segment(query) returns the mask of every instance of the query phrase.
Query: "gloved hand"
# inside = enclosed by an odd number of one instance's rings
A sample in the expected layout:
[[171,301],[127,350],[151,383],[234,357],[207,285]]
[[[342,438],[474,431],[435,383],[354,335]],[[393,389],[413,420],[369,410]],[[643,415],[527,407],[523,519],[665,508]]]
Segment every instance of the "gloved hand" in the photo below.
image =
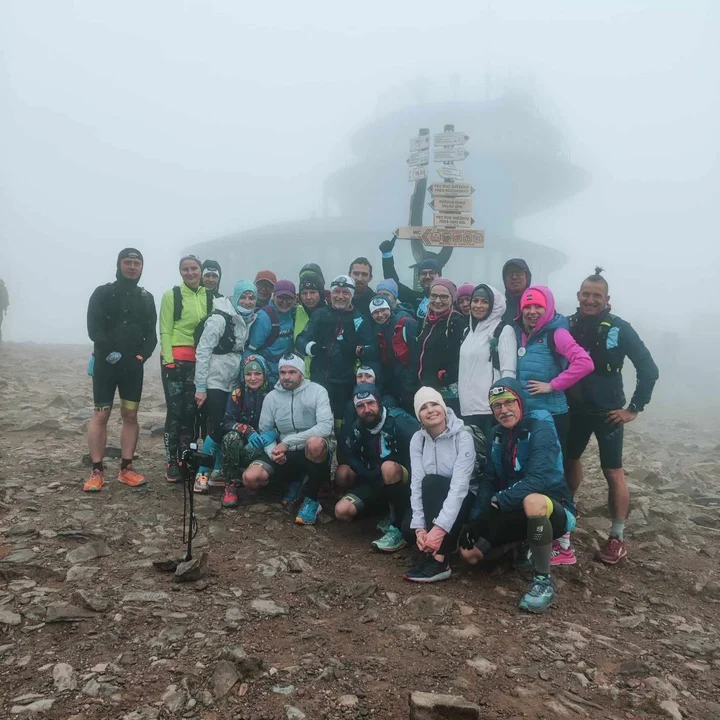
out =
[[106,362],[112,365],[116,364],[118,362],[122,359],[122,354],[118,352],[111,352],[106,358]]
[[380,244],[379,249],[384,256],[391,256],[397,239],[397,235],[393,235],[393,238],[390,240],[385,240]]
[[93,376],[94,374],[95,362],[95,358],[94,354],[91,354],[88,364],[87,372],[88,376]]
[[427,534],[425,541],[425,548],[435,553],[438,552],[447,533],[444,529],[436,525],[434,525],[432,529]]
[[277,433],[275,429],[269,430],[259,435],[262,441],[262,448],[266,447],[277,440]]
[[248,447],[259,450],[264,447],[262,435],[258,434],[257,432],[253,432],[249,437],[247,443]]

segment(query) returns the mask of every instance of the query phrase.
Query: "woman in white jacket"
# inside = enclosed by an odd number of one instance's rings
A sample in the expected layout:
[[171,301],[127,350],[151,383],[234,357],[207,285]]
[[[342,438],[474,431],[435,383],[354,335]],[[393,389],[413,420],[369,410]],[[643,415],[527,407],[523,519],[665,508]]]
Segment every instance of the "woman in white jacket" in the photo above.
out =
[[464,424],[445,403],[439,392],[429,387],[422,387],[414,397],[414,409],[422,427],[413,437],[410,444],[411,476],[411,517],[410,528],[414,530],[418,549],[427,554],[422,563],[405,571],[404,578],[409,581],[428,583],[448,579],[451,575],[449,555],[457,549],[459,532],[466,520],[474,497],[470,490],[470,485],[475,469],[476,454],[473,436],[464,429]]
[[196,351],[195,381],[196,391],[195,397],[198,407],[207,406],[210,434],[204,439],[202,452],[214,456],[215,460],[212,476],[208,477],[209,467],[200,467],[195,480],[194,491],[198,493],[206,493],[215,479],[220,473],[221,462],[222,424],[228,397],[238,383],[243,351],[249,334],[249,330],[255,320],[257,289],[249,279],[236,282],[232,297],[218,297],[213,302],[213,311],[206,320]]
[[499,379],[505,377],[516,378],[517,342],[514,328],[508,324],[499,331],[502,317],[506,309],[506,300],[504,294],[485,284],[479,284],[474,289],[471,298],[469,328],[460,349],[459,372],[459,397],[461,412],[465,422],[479,427],[487,437],[495,421],[488,403],[489,388]]

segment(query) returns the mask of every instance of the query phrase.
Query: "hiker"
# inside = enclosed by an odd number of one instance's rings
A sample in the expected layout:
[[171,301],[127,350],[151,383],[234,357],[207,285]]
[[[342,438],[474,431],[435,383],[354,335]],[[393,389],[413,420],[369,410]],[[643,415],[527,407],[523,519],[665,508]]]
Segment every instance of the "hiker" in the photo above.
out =
[[401,317],[406,316],[415,319],[415,313],[412,307],[406,303],[401,303],[398,298],[399,294],[399,290],[397,282],[392,279],[384,279],[377,284],[377,295],[385,298],[389,305],[392,312]]
[[370,286],[373,277],[372,266],[366,257],[358,257],[351,262],[349,267],[348,274],[355,282],[355,287],[353,297],[353,306],[363,317],[370,318],[369,304],[371,300],[375,295],[375,291]]
[[270,303],[277,281],[277,277],[275,273],[269,270],[261,270],[256,275],[254,281],[257,291],[257,298],[256,309],[261,309]]
[[194,493],[207,493],[210,486],[222,486],[221,475],[222,458],[221,445],[223,437],[222,424],[229,395],[237,384],[242,362],[242,355],[250,330],[256,318],[257,289],[250,280],[241,280],[235,284],[232,297],[217,297],[213,303],[213,311],[198,328],[201,333],[196,347],[195,398],[198,408],[206,407],[211,431],[203,440],[202,453],[214,456],[214,467],[200,466],[195,478]]
[[[584,280],[577,295],[579,304],[578,310],[569,320],[571,334],[575,341],[591,355],[595,369],[570,389],[567,394],[570,411],[570,427],[567,440],[566,473],[571,492],[575,495],[584,477],[581,459],[591,435],[595,435],[598,445],[601,468],[607,482],[611,523],[609,539],[595,556],[608,566],[616,564],[627,555],[624,530],[629,511],[630,498],[623,468],[623,446],[624,426],[636,419],[649,403],[660,373],[649,351],[633,327],[626,321],[611,312],[608,284],[599,267]],[[636,371],[636,384],[630,403],[626,406],[622,372],[625,358],[629,358]]]
[[460,314],[467,318],[470,314],[470,309],[472,293],[476,287],[474,283],[467,282],[458,286],[456,297],[456,308]]
[[[297,337],[305,330],[313,313],[319,308],[326,307],[324,281],[323,276],[307,269],[302,269],[300,275],[298,290],[300,303],[296,306],[293,333],[293,342],[297,342]],[[310,377],[310,365],[312,358],[305,355],[306,369],[305,376]]]
[[134,470],[132,465],[139,434],[137,414],[143,387],[144,365],[157,346],[156,322],[157,318],[153,295],[138,285],[144,266],[144,258],[136,248],[125,248],[119,252],[116,264],[116,281],[96,287],[89,301],[87,316],[88,335],[94,344],[90,366],[93,388],[94,411],[88,427],[88,441],[92,470],[82,489],[87,492],[100,492],[104,483],[104,458],[107,439],[107,425],[112,409],[116,389],[119,395],[122,424],[121,435],[121,461],[118,481],[134,488],[145,483],[145,477]]
[[222,297],[220,290],[220,284],[222,276],[222,271],[218,262],[213,260],[206,259],[202,264],[202,284],[206,290],[214,299]]
[[530,286],[532,279],[532,274],[525,260],[518,258],[514,258],[507,261],[503,266],[502,273],[503,285],[505,289],[506,309],[501,320],[505,323],[512,323],[519,317],[520,311],[520,299],[525,290]]

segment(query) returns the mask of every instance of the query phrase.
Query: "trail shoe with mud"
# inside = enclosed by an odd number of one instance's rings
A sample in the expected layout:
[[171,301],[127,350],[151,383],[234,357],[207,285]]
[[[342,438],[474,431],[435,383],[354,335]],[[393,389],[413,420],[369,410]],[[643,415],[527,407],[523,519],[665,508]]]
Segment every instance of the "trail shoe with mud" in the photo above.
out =
[[82,488],[84,492],[99,492],[102,488],[104,484],[104,473],[102,470],[94,469]]
[[555,598],[555,594],[551,579],[549,575],[534,574],[529,590],[522,598],[519,605],[520,608],[533,613],[541,613],[546,611],[552,604]]
[[225,479],[220,469],[214,469],[209,476],[209,480],[208,484],[210,488],[224,488],[226,484]]
[[449,561],[446,559],[441,562],[429,555],[424,561],[406,571],[403,577],[410,582],[423,583],[430,583],[442,581],[450,578],[452,574]]
[[235,508],[239,505],[238,490],[238,486],[232,482],[225,486],[224,494],[221,503],[223,508]]
[[166,464],[166,474],[165,476],[168,483],[177,483],[180,481],[181,477],[180,469],[178,463],[171,462]]
[[314,525],[322,508],[318,502],[306,497],[296,517],[296,523],[304,525]]
[[131,487],[137,487],[146,484],[146,478],[141,474],[133,470],[131,466],[120,470],[118,477],[118,481]]
[[604,547],[599,550],[596,554],[596,559],[608,565],[614,565],[627,556],[627,550],[624,542],[615,536],[611,536],[608,540]]
[[401,549],[406,546],[406,542],[401,531],[393,525],[389,525],[384,535],[371,543],[373,549],[379,552],[385,552],[390,553]]
[[207,494],[209,491],[209,478],[207,474],[203,473],[198,473],[195,479],[193,490],[195,494]]

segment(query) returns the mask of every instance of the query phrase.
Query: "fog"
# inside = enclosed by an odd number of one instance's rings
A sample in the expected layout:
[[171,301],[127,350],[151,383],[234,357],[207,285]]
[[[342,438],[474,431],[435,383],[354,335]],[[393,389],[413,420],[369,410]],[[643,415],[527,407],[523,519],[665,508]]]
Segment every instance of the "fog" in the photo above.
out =
[[[385,114],[414,103],[480,99],[519,87],[533,96],[538,112],[561,129],[573,163],[591,173],[590,186],[563,202],[516,222],[517,235],[565,251],[569,262],[549,278],[563,309],[570,312],[578,285],[598,262],[606,268],[614,310],[651,334],[693,332],[693,348],[719,347],[715,336],[708,339],[719,257],[716,212],[720,190],[719,5],[715,3],[611,0],[602,3],[546,2],[367,2],[349,9],[337,2],[250,4],[231,0],[100,3],[90,0],[6,0],[0,7],[2,54],[0,208],[3,257],[0,275],[8,285],[12,305],[2,331],[7,341],[86,342],[85,319],[87,300],[95,286],[113,279],[117,251],[128,244],[140,248],[146,259],[142,284],[157,297],[178,280],[177,263],[183,248],[227,234],[275,222],[304,219],[323,214],[322,181],[352,158],[348,140],[354,131]],[[289,236],[286,251],[298,268],[309,259]],[[249,255],[248,276],[260,269]],[[500,278],[458,278],[463,280],[501,282]],[[348,246],[347,260],[358,254]]]

